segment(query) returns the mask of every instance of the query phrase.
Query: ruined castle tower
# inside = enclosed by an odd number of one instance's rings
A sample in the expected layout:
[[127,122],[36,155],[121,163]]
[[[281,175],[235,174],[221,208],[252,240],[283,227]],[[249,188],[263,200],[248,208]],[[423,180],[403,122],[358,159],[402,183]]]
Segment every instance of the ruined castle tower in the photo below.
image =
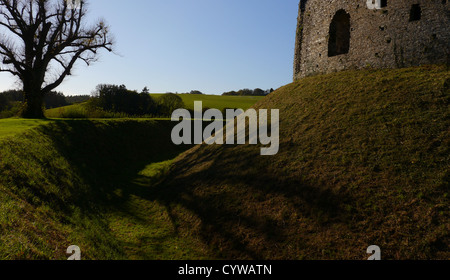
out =
[[326,73],[348,69],[359,69],[367,67],[378,68],[396,68],[428,64],[449,63],[450,55],[450,0],[300,0],[294,64],[294,81],[302,77],[319,73]]

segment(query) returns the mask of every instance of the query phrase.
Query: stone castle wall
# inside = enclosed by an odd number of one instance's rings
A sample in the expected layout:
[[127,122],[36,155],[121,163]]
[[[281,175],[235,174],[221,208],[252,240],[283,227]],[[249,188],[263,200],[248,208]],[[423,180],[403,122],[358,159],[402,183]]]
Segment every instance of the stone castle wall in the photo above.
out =
[[[450,55],[450,0],[300,0],[294,66],[294,81],[302,77],[319,73],[326,73],[348,69],[359,69],[368,67],[377,68],[398,68],[433,63],[448,63]],[[344,42],[348,39],[349,46]]]

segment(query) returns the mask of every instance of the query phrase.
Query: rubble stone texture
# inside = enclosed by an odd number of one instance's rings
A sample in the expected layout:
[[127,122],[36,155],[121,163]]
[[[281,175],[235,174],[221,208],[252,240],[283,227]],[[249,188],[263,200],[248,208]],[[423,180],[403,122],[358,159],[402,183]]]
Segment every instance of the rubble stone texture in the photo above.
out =
[[300,0],[294,64],[294,80],[307,76],[322,73],[327,73],[349,69],[376,68],[397,68],[429,64],[450,63],[450,0]]

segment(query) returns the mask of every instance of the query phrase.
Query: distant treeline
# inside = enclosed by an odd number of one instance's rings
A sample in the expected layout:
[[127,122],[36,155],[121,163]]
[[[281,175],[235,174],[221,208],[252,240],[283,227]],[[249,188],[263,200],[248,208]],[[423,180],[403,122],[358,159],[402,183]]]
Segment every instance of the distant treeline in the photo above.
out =
[[[19,113],[22,107],[23,101],[23,92],[19,90],[7,90],[9,91],[0,92],[0,118],[5,118],[15,116]],[[45,96],[44,101],[44,105],[46,109],[55,108],[70,105],[76,103],[83,102],[87,101],[90,97],[89,95],[68,97],[64,96],[63,93],[59,92],[52,91]]]
[[[272,88],[267,90],[263,90],[259,88],[255,88],[257,89],[243,89],[236,91],[225,92],[221,95],[224,96],[265,96],[273,92],[275,90]],[[200,95],[205,94],[198,90],[193,90],[188,93],[175,93],[178,94],[189,94]],[[167,92],[170,93],[172,92]]]
[[166,92],[166,94],[186,94],[199,95],[203,95],[204,93],[198,90],[192,90],[192,91],[184,93],[180,93],[176,92],[177,93],[170,92]]
[[66,101],[69,105],[73,104],[82,103],[87,101],[92,97],[89,95],[79,95],[75,96],[67,96],[65,97]]
[[22,106],[22,102],[23,98],[22,93],[15,91],[7,91],[9,92],[4,92],[0,93],[0,118],[6,118],[15,116],[19,113]]
[[101,109],[107,112],[120,113],[124,113],[131,116],[170,116],[174,110],[185,107],[182,99],[178,95],[170,93],[162,95],[162,96],[156,99],[151,97],[147,88],[145,88],[140,92],[127,89],[125,85],[118,85],[102,84],[97,86],[92,98],[88,101],[88,106]]
[[[167,93],[157,98],[153,98],[150,94],[146,86],[141,92],[127,89],[125,85],[101,84],[97,86],[92,95],[70,96],[64,96],[63,93],[54,91],[47,94],[44,99],[44,105],[46,109],[56,108],[79,103],[87,102],[86,108],[94,111],[99,109],[105,112],[125,114],[131,116],[140,116],[163,117],[170,116],[173,111],[179,108],[185,108],[182,98],[177,94],[171,93]],[[23,103],[23,92],[19,90],[9,90],[0,93],[0,118],[5,118],[15,116],[19,114]],[[237,91],[226,92],[221,95],[225,96],[264,96],[274,91],[272,89],[264,91],[258,88],[253,90],[248,89],[244,89]],[[193,90],[188,94],[201,95],[204,94],[198,90]]]
[[[47,109],[55,108],[69,105],[77,103],[85,102],[90,99],[90,95],[70,96],[64,96],[64,93],[52,91],[45,96],[44,100],[44,104]],[[0,109],[8,104],[16,102],[23,102],[23,92],[19,90],[7,90],[9,91],[0,92]]]
[[[86,107],[88,111],[97,111],[101,110],[110,113],[119,113],[130,116],[170,116],[174,110],[185,107],[182,98],[175,94],[167,93],[156,99],[152,98],[147,87],[140,92],[127,89],[125,85],[118,85],[102,84],[97,86],[92,95],[72,96],[65,96],[60,92],[51,92],[45,96],[44,104],[46,109],[56,108],[79,103],[87,102]],[[6,118],[15,116],[19,114],[23,103],[23,92],[18,90],[11,90],[0,93],[0,118]],[[191,94],[203,94],[199,91],[191,91]]]
[[268,90],[263,90],[259,88],[257,88],[252,90],[250,89],[243,89],[236,91],[232,91],[223,93],[222,95],[225,96],[265,96],[273,92],[274,91],[273,88],[272,88]]

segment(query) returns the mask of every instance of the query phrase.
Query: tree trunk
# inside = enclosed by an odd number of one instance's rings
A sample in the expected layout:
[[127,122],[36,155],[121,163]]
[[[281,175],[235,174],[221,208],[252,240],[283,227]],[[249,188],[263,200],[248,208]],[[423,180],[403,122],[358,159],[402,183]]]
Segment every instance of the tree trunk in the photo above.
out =
[[23,79],[24,105],[21,116],[24,118],[30,118],[39,119],[44,118],[44,98],[45,94],[42,90],[42,85],[44,81],[45,71],[38,69],[32,69],[34,70],[25,74]]
[[22,111],[22,117],[25,118],[30,118],[39,119],[44,118],[44,94],[41,93],[40,89],[34,89],[36,90],[29,89],[25,89],[24,87],[24,97],[25,97],[23,110]]

